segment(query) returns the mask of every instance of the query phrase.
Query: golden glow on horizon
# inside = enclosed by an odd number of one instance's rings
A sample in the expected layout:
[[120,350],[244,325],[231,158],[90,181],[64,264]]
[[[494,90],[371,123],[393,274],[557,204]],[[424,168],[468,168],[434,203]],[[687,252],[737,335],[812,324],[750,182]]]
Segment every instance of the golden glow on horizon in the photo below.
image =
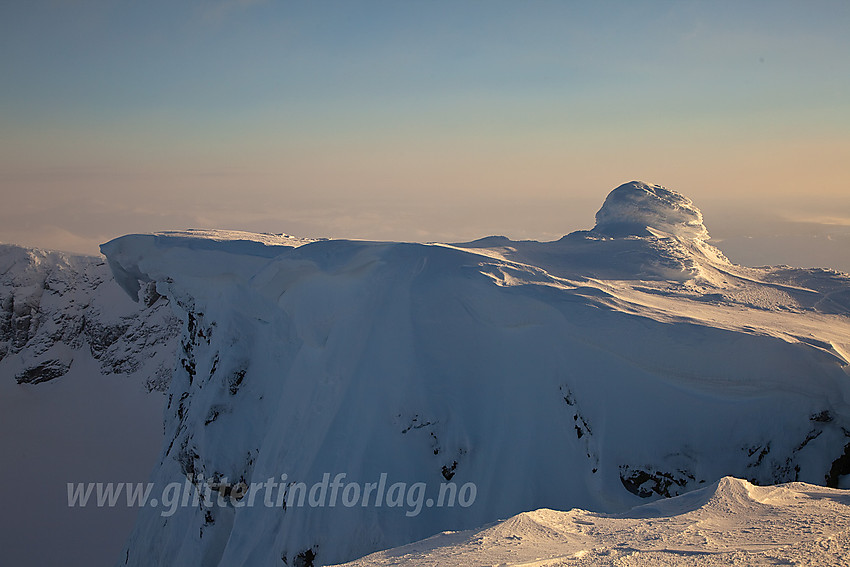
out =
[[826,2],[815,7],[779,2],[732,5],[677,3],[620,4],[617,10],[593,3],[489,3],[485,14],[474,3],[452,2],[452,19],[419,3],[335,3],[332,11],[294,3],[247,3],[210,19],[183,3],[122,5],[104,13],[98,3],[45,9],[38,1],[0,6],[0,34],[10,56],[0,61],[5,84],[0,93],[0,181],[5,205],[0,214],[0,240],[30,243],[57,238],[52,246],[95,251],[94,243],[123,233],[199,226],[301,233],[308,235],[404,239],[477,237],[496,232],[518,237],[546,238],[593,225],[593,214],[612,187],[636,178],[678,189],[700,203],[729,200],[750,208],[800,210],[812,218],[850,215],[850,73],[849,5]]

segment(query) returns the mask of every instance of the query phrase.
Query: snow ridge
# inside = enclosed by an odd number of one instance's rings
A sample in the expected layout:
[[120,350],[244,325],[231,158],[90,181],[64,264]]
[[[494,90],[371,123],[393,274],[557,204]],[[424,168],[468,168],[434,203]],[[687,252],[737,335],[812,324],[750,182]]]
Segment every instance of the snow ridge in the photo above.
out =
[[402,547],[371,555],[345,565],[349,567],[396,567],[490,565],[519,566],[523,565],[572,566],[586,567],[619,564],[638,565],[699,565],[704,566],[790,564],[843,565],[850,555],[850,498],[845,492],[801,483],[793,483],[771,487],[758,487],[744,480],[725,477],[712,485],[672,499],[637,507],[624,514],[608,515],[579,510],[564,512],[544,509],[524,513],[482,529],[456,533],[445,533]]

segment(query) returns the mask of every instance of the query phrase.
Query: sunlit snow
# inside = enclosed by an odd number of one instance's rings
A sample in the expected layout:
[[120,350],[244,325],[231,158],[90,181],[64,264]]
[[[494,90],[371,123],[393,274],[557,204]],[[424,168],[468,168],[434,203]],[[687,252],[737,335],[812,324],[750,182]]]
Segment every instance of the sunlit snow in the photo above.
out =
[[[850,277],[837,271],[735,266],[710,244],[700,211],[684,195],[660,187],[633,181],[612,191],[598,215],[596,227],[552,242],[512,241],[501,236],[454,244],[298,240],[283,236],[190,232],[124,236],[101,246],[118,281],[133,298],[148,285],[167,298],[185,324],[176,372],[170,388],[164,446],[153,478],[159,483],[222,477],[251,484],[285,473],[291,481],[317,482],[326,473],[345,473],[352,482],[370,482],[383,474],[407,483],[474,483],[478,496],[471,507],[425,508],[411,518],[404,507],[184,507],[165,520],[156,509],[144,509],[121,558],[128,564],[295,565],[339,563],[446,531],[469,530],[537,508],[594,510],[588,524],[576,524],[574,544],[545,550],[589,559],[617,546],[657,553],[662,547],[714,553],[722,526],[679,541],[673,528],[659,532],[658,550],[618,532],[625,526],[650,526],[651,520],[627,519],[632,507],[698,490],[696,498],[734,498],[763,511],[765,493],[727,475],[764,485],[791,482],[846,486],[850,437],[848,362],[850,350]],[[537,532],[567,533],[556,527],[586,513],[540,511],[511,520]],[[830,518],[843,511],[844,500],[827,490],[807,503]],[[795,495],[810,490],[797,486],[782,501],[790,519]],[[825,546],[831,530],[796,541]],[[752,538],[758,548],[760,526],[753,525]],[[502,553],[501,542],[483,555]],[[602,513],[625,514],[609,522]],[[463,546],[468,533],[451,540]]]

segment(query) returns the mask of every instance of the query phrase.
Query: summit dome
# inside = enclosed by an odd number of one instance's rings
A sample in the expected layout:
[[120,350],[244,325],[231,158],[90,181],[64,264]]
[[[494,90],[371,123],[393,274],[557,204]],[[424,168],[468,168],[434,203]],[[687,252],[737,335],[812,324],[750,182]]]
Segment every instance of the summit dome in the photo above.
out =
[[596,225],[592,231],[607,236],[646,236],[649,228],[683,238],[704,240],[710,237],[703,223],[703,215],[690,199],[679,193],[659,185],[649,184],[639,181],[631,181],[616,188],[610,192],[596,216]]

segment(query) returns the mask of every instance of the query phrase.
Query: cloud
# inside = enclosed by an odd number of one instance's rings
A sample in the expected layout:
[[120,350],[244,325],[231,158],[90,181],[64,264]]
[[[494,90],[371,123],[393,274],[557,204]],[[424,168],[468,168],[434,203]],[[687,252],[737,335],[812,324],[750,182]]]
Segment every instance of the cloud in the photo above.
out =
[[850,227],[850,217],[823,215],[801,215],[791,214],[789,215],[785,215],[785,220],[795,223],[808,224],[813,224],[837,227]]

